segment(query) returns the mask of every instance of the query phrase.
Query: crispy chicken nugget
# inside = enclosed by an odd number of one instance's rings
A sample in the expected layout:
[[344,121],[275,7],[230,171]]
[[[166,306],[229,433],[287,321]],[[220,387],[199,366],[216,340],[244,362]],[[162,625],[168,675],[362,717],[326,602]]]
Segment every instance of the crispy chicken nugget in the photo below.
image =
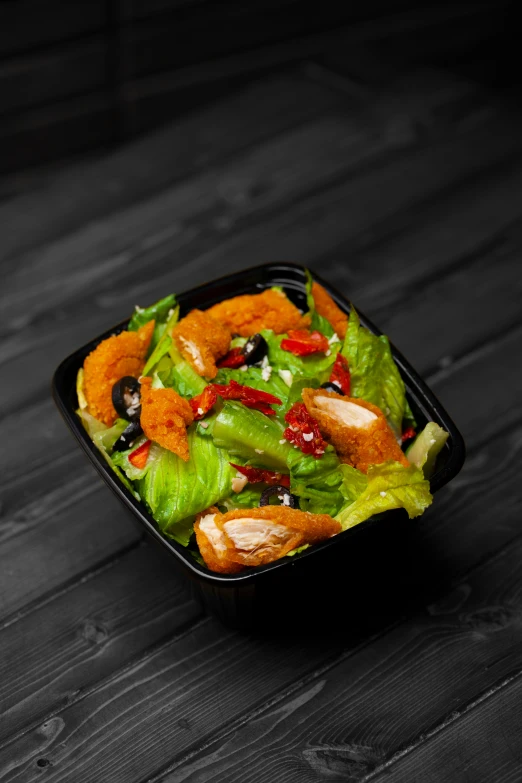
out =
[[151,389],[152,379],[144,376],[141,380],[141,411],[140,422],[146,437],[181,457],[186,462],[189,458],[189,449],[186,428],[193,420],[193,414],[189,403],[172,389]]
[[211,507],[197,516],[194,527],[197,544],[206,566],[211,570],[220,573],[237,573],[243,570],[244,566],[231,560],[228,555],[229,551],[224,540],[224,533],[215,525],[215,517],[219,515],[219,510],[215,507]]
[[333,444],[342,461],[366,473],[369,466],[391,460],[399,462],[405,466],[409,464],[382,412],[378,407],[361,399],[342,396],[325,390],[304,389],[302,393],[303,400],[309,413],[317,420],[322,434]]
[[225,324],[231,331],[247,338],[263,329],[271,329],[277,334],[284,334],[290,329],[303,329],[308,327],[310,323],[310,316],[303,316],[295,305],[282,293],[276,290],[269,289],[259,294],[238,296],[223,301],[211,307],[207,312],[214,318]]
[[228,352],[231,338],[230,330],[224,324],[207,312],[194,309],[174,327],[172,334],[179,351],[199,375],[211,379],[215,377],[218,370],[215,362]]
[[124,376],[139,377],[143,369],[148,348],[153,334],[155,322],[151,320],[137,331],[124,331],[117,335],[113,335],[100,343],[86,358],[84,364],[84,392],[90,414],[110,427],[118,417],[112,402],[112,386]]
[[222,531],[230,560],[245,566],[256,566],[271,562],[282,557],[295,548],[307,543],[312,544],[324,540],[341,531],[341,524],[328,515],[324,514],[318,515],[283,506],[266,506],[250,509],[241,509],[228,512],[222,515],[217,515],[214,519],[215,526]]
[[345,337],[348,325],[348,317],[336,304],[324,288],[316,282],[313,282],[311,291],[314,299],[317,312],[330,322],[338,336],[343,339]]

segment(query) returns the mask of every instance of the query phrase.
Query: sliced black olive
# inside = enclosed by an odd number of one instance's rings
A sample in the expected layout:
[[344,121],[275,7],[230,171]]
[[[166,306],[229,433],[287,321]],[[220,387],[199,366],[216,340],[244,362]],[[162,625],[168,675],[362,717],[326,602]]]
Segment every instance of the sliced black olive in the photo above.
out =
[[120,417],[131,421],[139,418],[141,412],[140,397],[140,384],[137,378],[130,376],[124,376],[112,386],[112,401],[115,409]]
[[328,391],[334,392],[340,395],[344,396],[342,391],[340,387],[336,383],[332,382],[329,381],[321,385],[321,389],[322,388]]
[[280,505],[299,509],[299,501],[297,497],[289,492],[288,488],[281,485],[273,485],[264,490],[261,496],[259,505],[262,507],[270,504],[270,498],[276,496],[280,501]]
[[143,432],[142,428],[139,421],[132,421],[126,428],[113,446],[113,451],[125,451],[130,448],[132,444]]
[[268,346],[266,341],[261,334],[257,333],[248,339],[244,346],[243,345],[242,353],[244,357],[245,364],[250,365],[254,365],[260,363],[267,354],[268,352]]

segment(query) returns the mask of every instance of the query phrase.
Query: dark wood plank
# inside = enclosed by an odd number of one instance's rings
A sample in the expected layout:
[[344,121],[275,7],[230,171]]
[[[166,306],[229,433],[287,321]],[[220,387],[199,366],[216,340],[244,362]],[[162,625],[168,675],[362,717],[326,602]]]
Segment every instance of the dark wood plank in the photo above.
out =
[[1,2],[0,7],[0,56],[27,50],[74,37],[100,29],[104,25],[106,4],[101,0],[78,0],[73,4],[63,0],[52,0],[43,4],[37,0],[18,0],[14,2]]
[[[225,632],[210,622],[152,654],[52,716],[55,733],[32,729],[7,745],[0,755],[0,763],[13,769],[7,780],[32,781],[39,774],[35,763],[42,755],[53,763],[47,772],[50,780],[67,780],[73,767],[76,780],[101,781],[110,769],[114,781],[146,780],[171,758],[179,759],[181,766],[164,780],[216,780],[225,767],[229,780],[260,779],[270,764],[277,763],[281,779],[306,780],[310,774],[327,771],[330,764],[347,775],[355,761],[365,773],[450,713],[521,665],[518,621],[522,579],[521,564],[522,541],[471,575],[448,596],[358,652],[351,650],[336,662],[343,648],[332,638],[319,640],[311,627],[303,639],[260,639]],[[264,702],[268,701],[262,714],[233,725],[227,743],[223,742],[226,724]],[[194,760],[187,758],[215,728],[219,719],[219,741]],[[294,685],[286,699],[283,691],[305,675],[306,683],[296,692]],[[132,734],[134,754],[123,752]],[[110,731],[111,743],[97,741]],[[256,687],[250,687],[254,670]]]
[[[39,726],[22,735],[0,751],[0,774],[7,781],[23,780],[28,783],[41,774],[36,759],[44,757],[51,761],[45,775],[51,780],[69,780],[72,773],[76,782],[106,780],[131,782],[141,780],[160,768],[171,758],[174,748],[178,753],[203,740],[219,724],[248,710],[313,670],[317,663],[333,657],[340,651],[330,641],[311,638],[305,647],[295,638],[258,638],[225,631],[220,625],[208,620],[183,636],[174,639],[135,664],[117,673],[104,684],[57,713]],[[132,753],[127,752],[132,735]]]
[[[340,97],[297,75],[288,75],[255,83],[233,93],[221,101],[93,162],[79,162],[74,166],[61,170],[42,180],[38,187],[0,205],[1,221],[7,228],[2,247],[2,257],[9,258],[50,241],[99,218],[163,190],[174,182],[207,167],[223,161],[229,156],[250,146],[339,106]],[[27,213],[32,215],[31,232],[26,232]]]
[[89,39],[62,45],[40,55],[29,55],[8,60],[0,64],[0,115],[24,110],[30,107],[54,102],[68,97],[103,88],[106,78],[107,40],[100,35]]
[[28,724],[41,720],[50,712],[65,706],[100,680],[106,678],[201,616],[200,606],[190,597],[187,585],[179,579],[171,562],[162,557],[155,547],[145,545],[137,548],[110,567],[101,571],[14,624],[3,629],[0,635],[0,675],[2,679],[2,717],[0,721],[0,743]]
[[518,675],[502,684],[492,694],[486,694],[484,700],[472,705],[460,716],[453,716],[443,730],[432,736],[414,752],[406,755],[390,768],[386,768],[383,774],[371,779],[390,782],[420,779],[428,783],[444,780],[472,780],[476,783],[488,783],[493,780],[497,783],[519,783],[522,772],[522,678]]
[[[12,517],[6,520],[5,538],[2,543],[2,561],[5,565],[0,571],[0,619],[12,618],[14,614],[29,603],[41,599],[73,579],[111,559],[118,552],[137,544],[140,539],[140,534],[131,522],[130,515],[100,483],[93,470],[89,468],[88,472],[73,479],[73,489],[79,496],[70,503],[62,502],[54,513],[52,509],[52,496],[60,493],[54,486],[41,502],[42,512],[41,525],[37,514],[38,502],[30,509],[29,520],[19,526],[13,525]],[[26,509],[21,508],[22,516]]]
[[[279,781],[364,780],[419,737],[458,717],[474,699],[522,668],[519,615],[522,608],[521,540],[518,544],[472,574],[441,600],[356,653],[347,655],[342,661],[258,714],[224,737],[224,732],[217,730],[218,739],[203,750],[184,757],[179,754],[171,769],[153,779],[159,783],[195,783],[199,781],[256,781],[268,776]],[[430,745],[419,752],[419,761],[397,761],[395,779],[399,781],[418,779],[405,773],[410,768],[423,771],[420,779],[455,780],[450,771],[455,763],[455,753],[448,756],[447,775],[428,778],[428,767],[419,763]],[[494,776],[470,779],[498,780]],[[448,731],[448,737],[460,735]]]

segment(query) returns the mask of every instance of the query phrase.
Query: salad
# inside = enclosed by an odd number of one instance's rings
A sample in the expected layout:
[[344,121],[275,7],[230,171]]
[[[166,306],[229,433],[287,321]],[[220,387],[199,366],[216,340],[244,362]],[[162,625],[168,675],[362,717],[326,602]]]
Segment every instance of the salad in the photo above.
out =
[[422,514],[431,503],[429,477],[448,434],[432,421],[419,432],[406,398],[404,384],[385,336],[377,336],[362,326],[353,306],[348,317],[307,271],[307,310],[302,313],[279,287],[226,299],[204,311],[194,309],[183,316],[173,294],[146,308],[136,307],[126,330],[103,340],[87,357],[77,376],[78,415],[95,445],[129,491],[147,507],[163,534],[186,546],[195,559],[213,572],[231,574],[292,556],[381,512],[403,507],[411,518]]

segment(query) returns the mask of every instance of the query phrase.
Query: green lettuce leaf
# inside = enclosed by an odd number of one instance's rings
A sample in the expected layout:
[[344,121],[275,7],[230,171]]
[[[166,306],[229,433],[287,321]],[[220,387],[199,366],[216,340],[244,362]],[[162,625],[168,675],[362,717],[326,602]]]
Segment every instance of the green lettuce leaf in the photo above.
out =
[[176,296],[173,293],[160,300],[147,308],[141,308],[136,306],[135,311],[128,324],[128,330],[132,331],[136,331],[151,320],[155,320],[156,324],[165,323],[168,317],[169,311],[175,307],[176,303]]
[[228,498],[224,500],[222,504],[228,512],[240,508],[250,509],[259,507],[261,494],[266,485],[248,485],[239,493],[232,492],[232,494]]
[[287,468],[286,460],[291,448],[290,444],[283,439],[284,426],[273,417],[268,417],[256,410],[250,409],[238,402],[232,401],[225,401],[222,409],[212,423],[212,436],[217,446],[226,449],[229,453],[250,461],[253,465],[286,472]]
[[341,523],[343,530],[350,528],[378,513],[403,507],[411,518],[422,514],[432,501],[428,482],[420,470],[414,466],[406,467],[392,461],[369,467],[367,477],[352,468],[347,471],[346,466],[342,466],[344,476],[343,489],[350,492],[349,503],[334,517]]
[[409,461],[417,467],[423,470],[424,474],[427,478],[432,475],[435,465],[436,458],[439,453],[448,439],[449,435],[446,431],[434,422],[429,422],[421,432],[417,436],[413,443],[407,448],[406,455]]
[[311,330],[317,330],[329,338],[335,334],[335,330],[328,320],[317,312],[314,298],[312,292],[313,279],[309,270],[305,268],[306,282],[306,294],[309,313],[311,317]]
[[404,383],[392,355],[388,339],[385,335],[377,336],[361,326],[357,311],[352,307],[349,320],[349,325],[341,352],[349,362],[351,377],[351,395],[375,404],[382,410],[396,435],[400,436],[402,429],[402,423],[407,407]]
[[231,483],[236,471],[230,466],[228,455],[221,449],[217,448],[211,438],[202,438],[192,426],[188,431],[190,459],[187,463],[175,454],[158,446],[159,452],[142,479],[138,481],[140,494],[163,532],[167,533],[186,546],[191,533],[191,525],[188,519],[212,505],[228,497],[232,492]]
[[143,375],[149,375],[163,357],[169,352],[172,345],[172,340],[170,333],[177,322],[179,318],[179,306],[176,306],[172,311],[166,323],[164,330],[149,357],[146,363],[143,371]]
[[122,419],[117,419],[114,425],[110,428],[103,423],[99,421],[85,410],[80,408],[77,412],[89,436],[111,469],[118,477],[124,486],[140,501],[140,497],[124,473],[114,462],[110,453],[114,444],[129,423]]
[[334,343],[331,348],[331,353],[327,357],[323,352],[303,357],[297,356],[281,348],[281,342],[287,335],[276,335],[270,330],[263,330],[261,333],[267,342],[268,346],[268,360],[273,369],[273,373],[277,374],[279,370],[290,371],[294,381],[304,378],[315,378],[321,384],[328,380],[337,352],[340,347],[340,343]]
[[334,516],[340,509],[344,502],[344,495],[338,490],[343,480],[343,475],[340,469],[340,461],[332,446],[328,446],[322,457],[318,459],[311,455],[306,455],[297,449],[290,449],[287,459],[291,482],[290,491],[299,498],[301,509],[313,513],[325,513]]

